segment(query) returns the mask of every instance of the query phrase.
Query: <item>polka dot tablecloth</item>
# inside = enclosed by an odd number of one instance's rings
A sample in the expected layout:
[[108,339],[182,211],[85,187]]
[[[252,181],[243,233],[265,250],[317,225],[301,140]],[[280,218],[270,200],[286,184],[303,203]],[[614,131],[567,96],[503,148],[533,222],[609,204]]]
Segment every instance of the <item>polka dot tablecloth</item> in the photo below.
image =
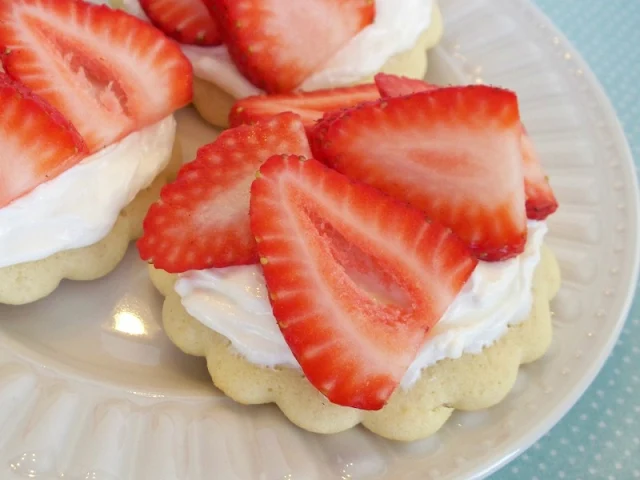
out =
[[[575,480],[603,479],[610,480],[627,480],[640,479],[640,295],[637,289],[635,302],[617,345],[602,371],[581,399],[562,421],[537,443],[504,468],[492,476],[491,480],[523,479],[528,480],[566,479]],[[617,112],[631,146],[637,169],[640,164],[640,0],[534,0],[570,40],[590,66],[603,85]]]

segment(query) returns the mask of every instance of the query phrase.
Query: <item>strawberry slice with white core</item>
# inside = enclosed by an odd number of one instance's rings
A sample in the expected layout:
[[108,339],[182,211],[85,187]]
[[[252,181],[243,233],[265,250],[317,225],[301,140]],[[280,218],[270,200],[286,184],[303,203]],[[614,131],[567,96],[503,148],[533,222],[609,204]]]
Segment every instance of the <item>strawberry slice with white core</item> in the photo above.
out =
[[219,30],[213,18],[202,0],[140,0],[140,5],[154,25],[166,34],[180,43],[207,46],[220,45],[222,41]]
[[262,167],[251,188],[251,230],[255,236],[274,315],[286,341],[308,380],[334,404],[369,410],[381,409],[398,385],[425,340],[428,332],[439,320],[472,273],[477,263],[468,248],[449,229],[426,220],[423,213],[368,186],[356,183],[316,161],[294,156],[277,156],[269,159]]
[[440,87],[437,85],[428,83],[423,80],[394,75],[390,74],[380,73],[374,76],[375,83],[379,91],[381,98],[394,97],[407,95],[419,92],[432,90]]
[[232,59],[243,75],[258,87],[268,92],[280,93],[292,91],[333,56],[360,31],[372,22],[375,15],[374,1],[368,0],[310,0],[302,1],[280,0],[205,0],[220,28]]
[[480,259],[491,261],[503,260],[517,255],[523,251],[527,236],[521,147],[521,129],[516,96],[512,92],[484,86],[442,88],[401,97],[389,98],[361,106],[341,115],[327,126],[318,125],[323,138],[312,142],[316,156],[343,174],[378,188],[421,209],[429,217],[448,226],[466,242]]
[[189,102],[192,96],[192,67],[177,44],[151,25],[121,11],[79,0],[13,0],[0,3],[0,45],[4,50],[3,65],[9,75],[19,80],[57,109],[77,128],[92,153],[117,141],[133,131],[161,120]]
[[152,262],[155,267],[173,273],[217,267],[256,263],[258,258],[254,239],[249,227],[249,200],[250,186],[260,165],[273,154],[279,153],[310,154],[304,128],[298,116],[291,113],[285,113],[251,126],[242,126],[224,131],[213,143],[203,147],[198,151],[196,159],[182,168],[174,182],[165,186],[161,192],[160,200],[151,206],[143,223],[144,233],[137,245],[142,259]]
[[262,95],[247,97],[236,102],[230,111],[229,122],[232,127],[242,124],[251,124],[258,120],[266,118],[282,112],[290,111],[299,115],[308,130],[312,128],[317,121],[321,119],[324,113],[355,106],[364,102],[373,101],[380,98],[377,87],[373,84],[364,84],[355,86],[320,90],[309,92],[296,92],[288,94],[278,94]]
[[[543,220],[557,210],[558,204],[530,137],[522,126],[522,149],[525,189],[527,218],[537,220]],[[408,95],[414,93],[431,90],[443,87],[418,80],[381,73],[375,76],[375,82],[382,98]]]
[[54,178],[80,161],[87,155],[87,147],[75,128],[56,110],[23,86],[12,80],[5,73],[0,73],[0,208],[30,191],[38,185]]

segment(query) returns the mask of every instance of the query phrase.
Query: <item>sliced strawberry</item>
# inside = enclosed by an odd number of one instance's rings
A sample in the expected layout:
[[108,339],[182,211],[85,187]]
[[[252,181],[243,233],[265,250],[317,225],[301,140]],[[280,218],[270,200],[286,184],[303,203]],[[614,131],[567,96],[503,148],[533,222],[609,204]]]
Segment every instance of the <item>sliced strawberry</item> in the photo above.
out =
[[[384,98],[389,97],[403,96],[418,92],[431,90],[441,87],[419,80],[390,74],[380,73],[374,77],[376,94],[371,93],[371,98],[367,99],[363,99],[363,101],[373,101],[380,97]],[[348,114],[350,105],[346,105],[329,109],[325,109],[326,114],[319,121],[311,126],[313,133],[309,135],[312,151],[316,152],[316,144],[320,145],[325,141],[324,137],[328,130],[329,125],[335,120],[345,114]],[[321,157],[321,148],[318,155]]]
[[[558,204],[547,178],[543,170],[532,142],[523,125],[522,140],[522,151],[527,215],[528,219],[542,220],[557,210]],[[427,91],[442,87],[419,80],[380,73],[375,77],[375,81],[382,97],[391,97],[402,96],[423,91]]]
[[76,0],[13,0],[0,2],[0,49],[8,52],[3,59],[4,68],[9,75],[19,80],[65,115],[78,130],[92,152],[117,141],[133,131],[158,121],[189,102],[192,95],[192,68],[176,43],[166,37],[154,27],[121,11]]
[[255,263],[257,259],[255,242],[249,227],[249,198],[250,186],[260,165],[271,155],[278,153],[310,154],[303,126],[297,114],[285,113],[267,120],[259,122],[252,126],[242,126],[224,131],[214,142],[201,148],[193,162],[187,164],[181,169],[175,182],[164,187],[159,201],[152,205],[144,221],[144,235],[138,242],[140,256],[156,267],[173,273],[217,267]]
[[140,5],[154,25],[166,34],[181,43],[207,46],[218,45],[222,43],[219,30],[213,18],[202,0],[140,0]]
[[477,263],[466,246],[444,226],[427,221],[421,212],[366,185],[357,183],[315,161],[293,156],[277,156],[269,159],[260,169],[260,174],[251,187],[251,230],[255,236],[273,310],[282,334],[309,381],[333,403],[366,410],[376,410],[382,408],[403,377],[431,329],[439,320],[472,273]]
[[353,109],[346,108],[341,110],[335,110],[331,112],[327,112],[323,116],[312,128],[307,130],[308,137],[312,154],[317,158],[322,158],[324,150],[324,144],[326,141],[326,137],[333,122],[345,115],[350,113]]
[[205,0],[221,29],[230,54],[238,69],[256,86],[268,92],[288,92],[293,90],[305,79],[318,69],[361,30],[372,22],[375,14],[374,2],[370,0],[307,0],[303,2],[287,0]]
[[525,182],[526,209],[528,218],[536,220],[543,220],[556,211],[558,207],[558,203],[540,162],[536,151],[530,138],[523,127],[521,142]]
[[388,74],[380,73],[374,77],[375,83],[379,91],[381,97],[392,97],[403,96],[419,92],[432,90],[440,87],[437,85],[428,83],[423,80]]
[[23,86],[12,80],[5,73],[0,74],[0,208],[27,193],[40,184],[52,179],[79,162],[88,153],[86,145],[74,127],[56,110]]
[[381,98],[374,83],[355,86],[306,92],[298,92],[287,94],[276,94],[247,97],[236,102],[230,112],[229,121],[230,125],[250,124],[260,119],[266,118],[285,111],[289,111],[299,114],[307,129],[312,128],[317,120],[321,119],[324,113],[355,106],[361,103],[375,100]]
[[526,241],[526,218],[520,143],[521,130],[516,96],[512,92],[485,86],[443,88],[401,97],[390,98],[358,107],[342,115],[323,129],[321,140],[313,140],[314,153],[335,169],[356,180],[362,181],[410,203],[423,211],[431,218],[448,226],[468,243],[479,258],[492,261],[506,259],[522,252]]

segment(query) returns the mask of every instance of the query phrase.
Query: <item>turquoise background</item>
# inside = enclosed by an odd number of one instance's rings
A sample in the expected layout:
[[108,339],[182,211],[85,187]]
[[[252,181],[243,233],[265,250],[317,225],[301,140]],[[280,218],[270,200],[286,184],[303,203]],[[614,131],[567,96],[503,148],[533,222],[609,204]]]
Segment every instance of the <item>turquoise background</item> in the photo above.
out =
[[[636,299],[616,347],[602,371],[578,403],[554,429],[515,460],[492,476],[490,480],[543,480],[552,479],[585,480],[593,479],[622,480],[640,479],[640,297],[636,289]],[[637,170],[640,163],[640,0],[535,0],[535,2],[568,38],[585,59],[604,87],[620,118],[632,150]]]

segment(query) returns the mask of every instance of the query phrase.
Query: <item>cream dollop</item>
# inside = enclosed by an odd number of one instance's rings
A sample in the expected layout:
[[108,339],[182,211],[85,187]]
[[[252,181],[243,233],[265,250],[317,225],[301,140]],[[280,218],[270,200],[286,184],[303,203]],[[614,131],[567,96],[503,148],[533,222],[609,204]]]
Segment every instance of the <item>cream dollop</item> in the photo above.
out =
[[107,235],[114,225],[122,209],[164,169],[170,160],[176,131],[176,121],[170,116],[161,121],[129,135],[120,141],[86,158],[81,162],[52,180],[42,184],[29,193],[0,209],[0,267],[42,259],[58,252],[90,245],[99,241]]
[[[409,388],[419,379],[421,370],[445,358],[458,358],[464,353],[477,353],[500,338],[507,330],[507,326],[525,320],[532,306],[532,283],[535,269],[540,260],[542,243],[547,230],[546,222],[533,222],[529,223],[528,239],[524,253],[515,258],[501,262],[480,262],[464,287],[433,330],[406,373],[401,384],[402,388]],[[228,338],[235,349],[250,362],[267,367],[281,365],[299,369],[299,365],[285,341],[273,316],[263,275],[258,265],[187,272],[181,275],[174,286],[186,311],[207,327]]]
[[[391,57],[413,48],[420,36],[431,25],[433,0],[375,0],[376,12],[375,21],[360,32],[328,61],[324,68],[306,79],[299,88],[303,90],[314,90],[349,85],[371,76],[378,72]],[[182,50],[192,63],[196,76],[215,84],[235,98],[241,98],[262,93],[263,91],[251,84],[237,69],[231,59],[225,46],[205,47],[189,45],[182,45]],[[124,0],[124,8],[130,13],[143,19],[148,20],[138,0]]]

